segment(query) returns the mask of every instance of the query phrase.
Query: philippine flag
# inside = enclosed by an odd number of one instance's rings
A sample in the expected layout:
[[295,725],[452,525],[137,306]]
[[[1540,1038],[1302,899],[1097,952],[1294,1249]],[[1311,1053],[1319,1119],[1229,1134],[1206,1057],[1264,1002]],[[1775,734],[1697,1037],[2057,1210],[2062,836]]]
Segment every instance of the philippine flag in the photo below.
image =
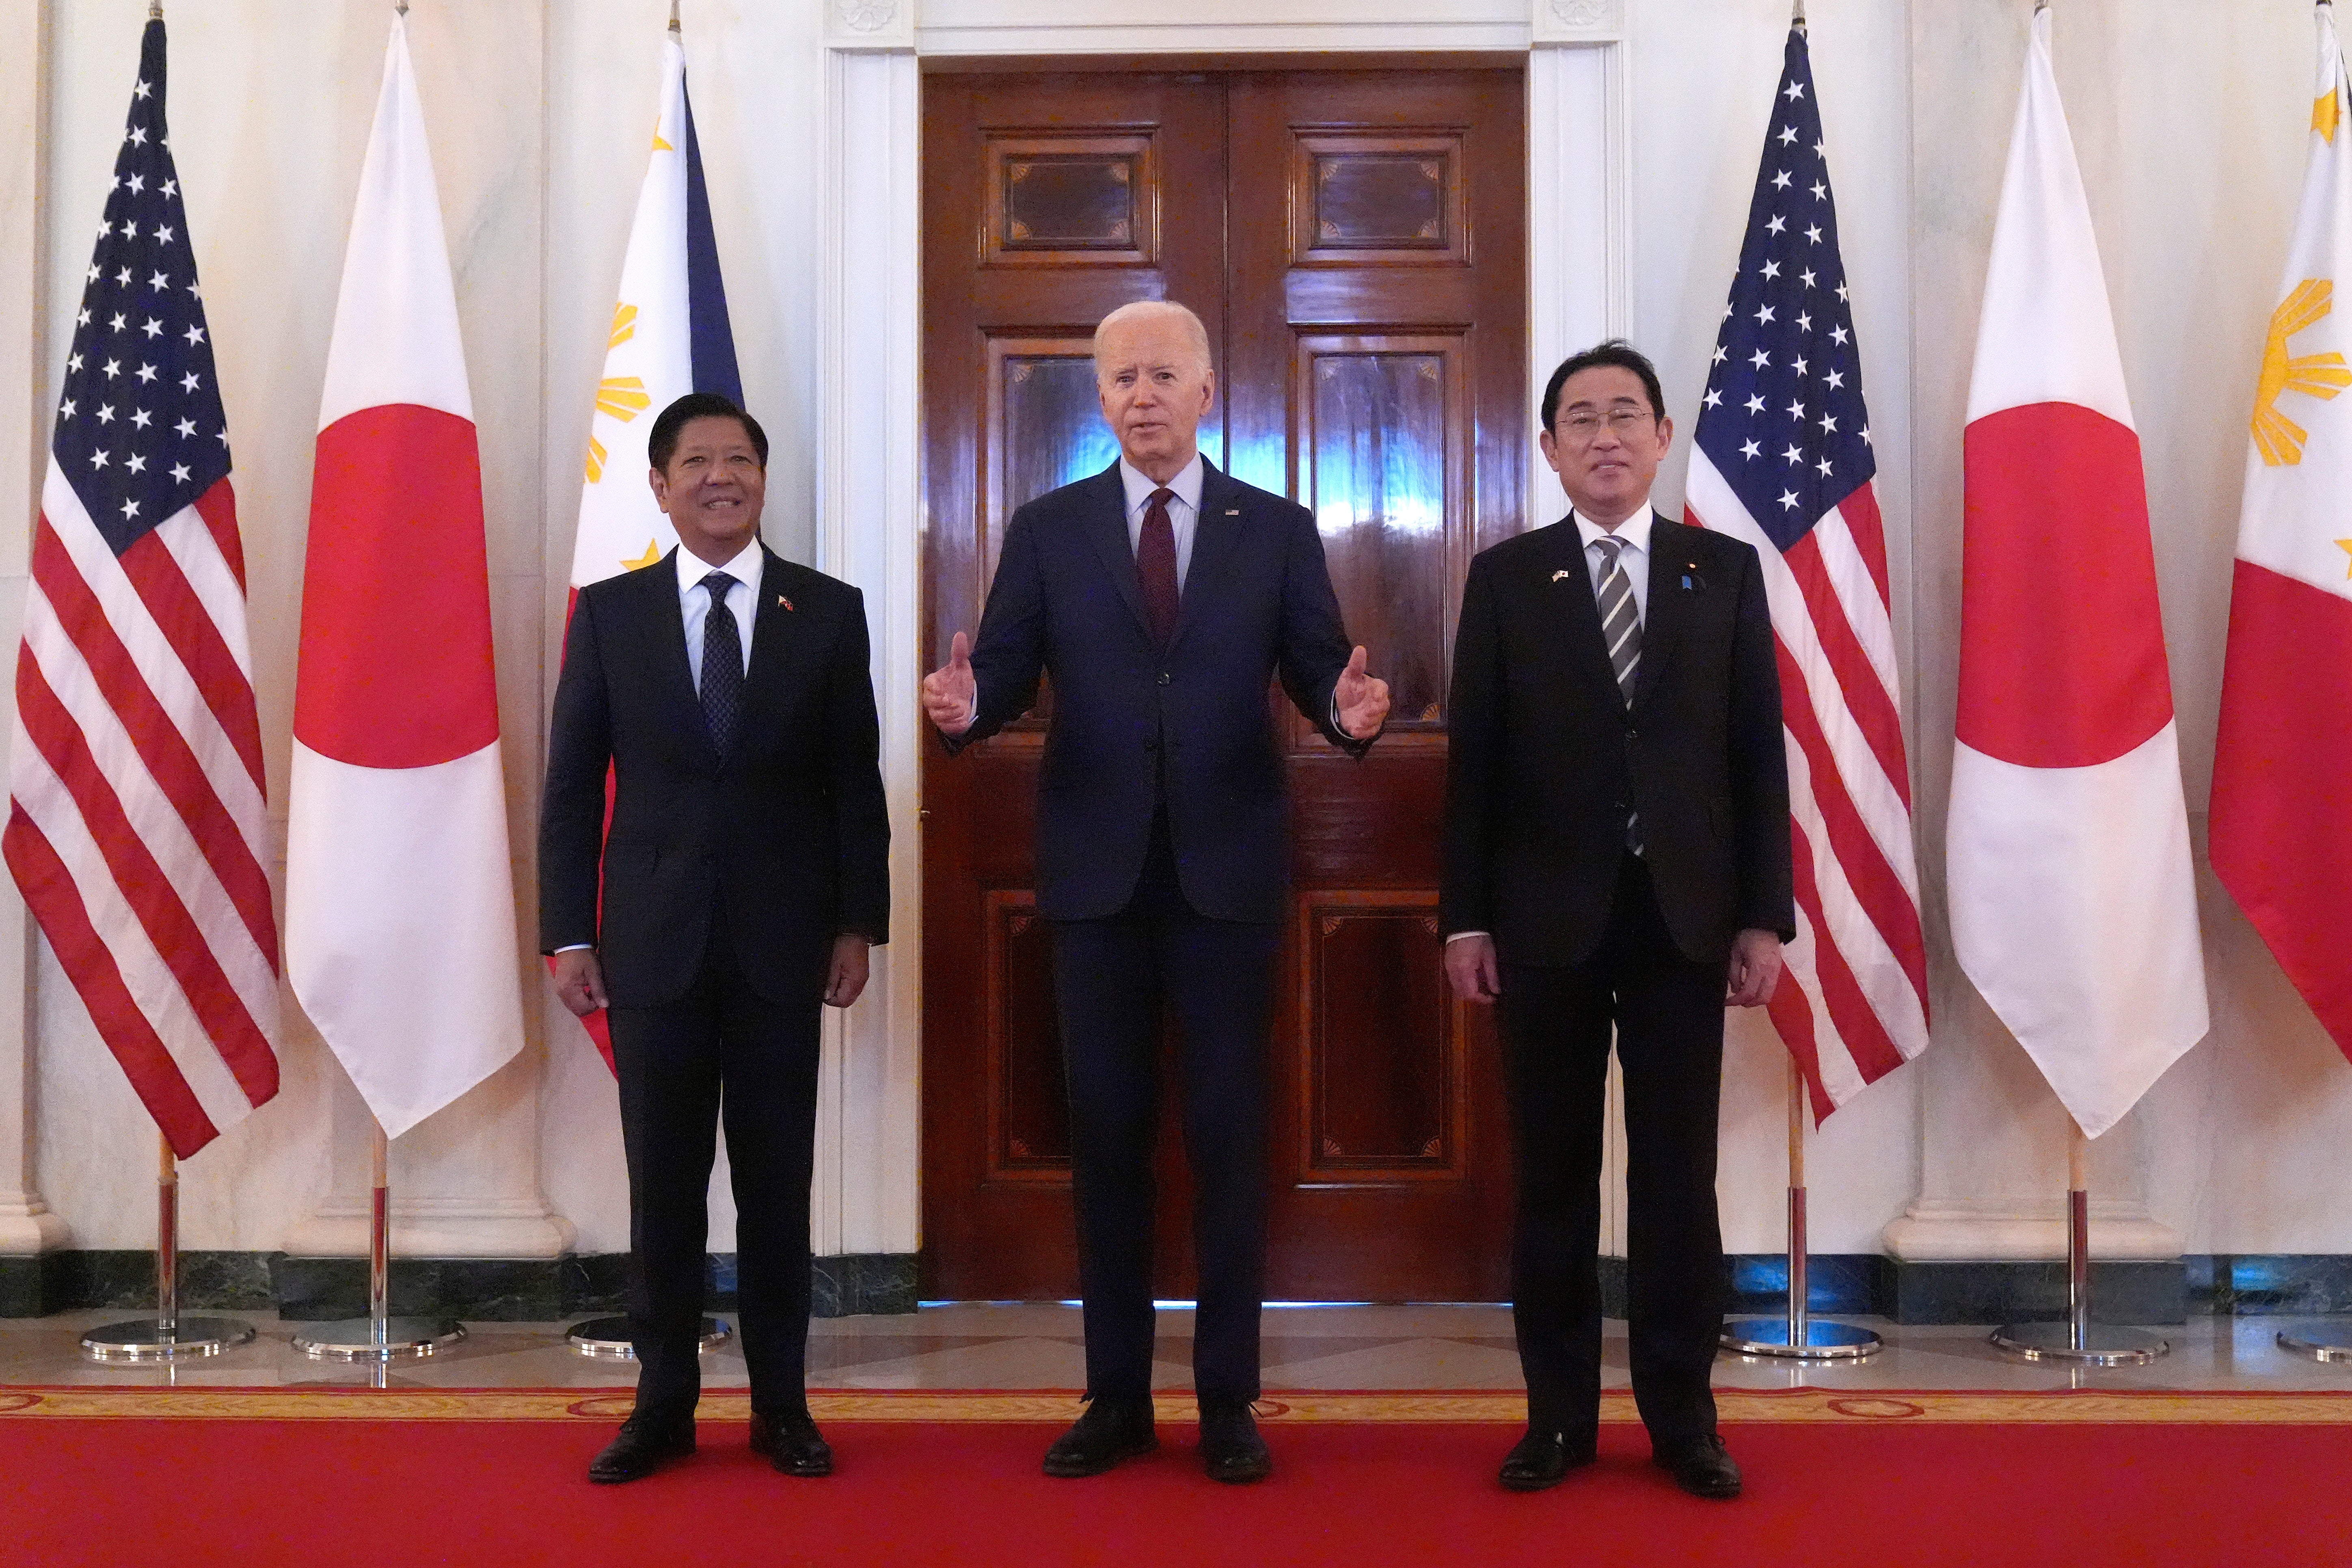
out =
[[396,1137],[458,1097],[516,1055],[522,1044],[514,904],[497,703],[477,438],[436,189],[402,18],[395,17],[352,227],[322,395],[302,605],[290,790],[286,948],[293,990],[389,1136]]
[[2086,1136],[2110,1129],[2165,1069],[2207,1033],[2208,1012],[2177,740],[2139,452],[2090,216],[2051,63],[2047,10],[2035,14],[1990,260],[1968,408],[1962,653],[1947,849],[1952,938],[1963,970],[2037,1064]]
[[2210,851],[2213,866],[2338,1047],[2352,1056],[2352,963],[2346,959],[2340,928],[2352,900],[2352,399],[2338,396],[2352,381],[2344,349],[2352,340],[2334,307],[2334,286],[2352,264],[2352,94],[2329,6],[2318,6],[2319,54],[2306,174],[2295,233],[2263,353],[2244,486],[2212,796]]
[[[677,544],[676,534],[650,491],[647,437],[654,416],[688,392],[716,392],[741,404],[740,381],[687,83],[685,54],[675,28],[664,42],[659,108],[650,158],[629,236],[588,443],[570,583],[572,592],[624,571],[654,564]],[[613,1062],[607,1017],[600,1009],[580,1021],[608,1066]]]

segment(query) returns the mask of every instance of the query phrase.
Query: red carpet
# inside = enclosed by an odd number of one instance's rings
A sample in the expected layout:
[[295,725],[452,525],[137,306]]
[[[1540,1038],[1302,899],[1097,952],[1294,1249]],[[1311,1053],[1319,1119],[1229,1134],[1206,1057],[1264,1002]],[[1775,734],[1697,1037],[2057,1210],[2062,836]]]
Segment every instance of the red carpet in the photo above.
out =
[[1747,1422],[1725,1429],[1749,1478],[1748,1498],[1728,1505],[1687,1499],[1650,1465],[1637,1427],[1604,1427],[1601,1462],[1549,1493],[1513,1497],[1493,1485],[1493,1468],[1516,1432],[1501,1423],[1268,1422],[1277,1476],[1258,1488],[1220,1488],[1199,1474],[1189,1424],[1163,1425],[1160,1453],[1090,1481],[1048,1481],[1036,1469],[1049,1425],[845,1419],[828,1426],[840,1469],[829,1481],[788,1481],[747,1452],[738,1423],[705,1421],[701,1453],[672,1470],[625,1488],[590,1488],[581,1471],[611,1426],[601,1420],[207,1419],[52,1415],[0,1421],[0,1562],[22,1565],[443,1563],[1090,1564],[1656,1564],[2078,1568],[2107,1564],[2340,1568],[2352,1562],[2352,1426],[2338,1424],[2063,1421]]

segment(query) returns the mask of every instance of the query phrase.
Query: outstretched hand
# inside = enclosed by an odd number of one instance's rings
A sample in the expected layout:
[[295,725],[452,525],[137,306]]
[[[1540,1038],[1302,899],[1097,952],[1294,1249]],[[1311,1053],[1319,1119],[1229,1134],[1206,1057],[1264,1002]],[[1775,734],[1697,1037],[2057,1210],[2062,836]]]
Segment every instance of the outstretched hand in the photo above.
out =
[[1333,695],[1340,727],[1354,740],[1369,740],[1380,733],[1391,708],[1390,689],[1385,681],[1368,675],[1366,648],[1359,644],[1353,650],[1349,663],[1339,677]]
[[922,702],[928,718],[945,736],[959,737],[971,726],[976,713],[976,681],[969,655],[969,641],[961,630],[952,636],[949,664],[925,676],[921,683]]

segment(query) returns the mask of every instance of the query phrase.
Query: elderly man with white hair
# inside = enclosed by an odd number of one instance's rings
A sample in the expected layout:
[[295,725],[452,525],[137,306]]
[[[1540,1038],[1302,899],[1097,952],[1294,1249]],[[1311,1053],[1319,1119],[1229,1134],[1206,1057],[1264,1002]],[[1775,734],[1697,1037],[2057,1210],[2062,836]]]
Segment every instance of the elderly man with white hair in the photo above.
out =
[[1197,315],[1171,301],[1123,306],[1098,324],[1094,350],[1102,412],[1121,449],[1113,467],[1025,503],[1011,520],[975,644],[956,633],[948,663],[923,681],[925,709],[952,751],[985,738],[1029,709],[1045,675],[1055,697],[1040,778],[1036,824],[1036,902],[1054,927],[1055,989],[1068,1082],[1089,1407],[1045,1456],[1047,1475],[1092,1476],[1151,1448],[1153,1151],[1160,1009],[1172,1006],[1182,1040],[1183,1131],[1194,1188],[1198,1298],[1193,1354],[1203,1465],[1217,1480],[1257,1481],[1272,1468],[1249,1411],[1257,1395],[1265,1245],[1266,1019],[1286,880],[1284,775],[1265,707],[1272,678],[1337,746],[1360,757],[1382,729],[1390,696],[1346,636],[1311,513],[1222,473],[1199,453],[1196,432],[1215,395],[1209,341]]

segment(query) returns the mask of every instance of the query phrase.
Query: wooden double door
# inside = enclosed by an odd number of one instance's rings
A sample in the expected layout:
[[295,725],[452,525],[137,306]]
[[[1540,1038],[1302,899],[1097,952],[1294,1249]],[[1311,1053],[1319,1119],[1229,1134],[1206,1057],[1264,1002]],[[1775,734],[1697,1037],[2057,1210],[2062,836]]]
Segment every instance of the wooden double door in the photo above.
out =
[[[1446,997],[1436,911],[1449,642],[1469,556],[1526,524],[1524,83],[1518,69],[1431,69],[933,74],[925,79],[924,328],[927,669],[942,662],[952,632],[975,628],[1007,520],[1023,500],[1108,466],[1118,450],[1099,416],[1089,350],[1094,322],[1128,300],[1164,298],[1189,304],[1208,325],[1220,385],[1201,444],[1211,462],[1315,511],[1347,625],[1394,695],[1389,732],[1361,763],[1343,757],[1272,692],[1267,714],[1287,762],[1293,867],[1270,1037],[1269,1295],[1277,1300],[1495,1300],[1507,1293],[1508,1137],[1490,1020]],[[1035,714],[953,760],[931,750],[924,767],[924,1291],[958,1298],[1061,1299],[1077,1292],[1066,1118],[1047,923],[1033,903],[1032,816],[1050,692]],[[1191,1296],[1190,1227],[1171,1025],[1162,1118],[1156,1293]]]

